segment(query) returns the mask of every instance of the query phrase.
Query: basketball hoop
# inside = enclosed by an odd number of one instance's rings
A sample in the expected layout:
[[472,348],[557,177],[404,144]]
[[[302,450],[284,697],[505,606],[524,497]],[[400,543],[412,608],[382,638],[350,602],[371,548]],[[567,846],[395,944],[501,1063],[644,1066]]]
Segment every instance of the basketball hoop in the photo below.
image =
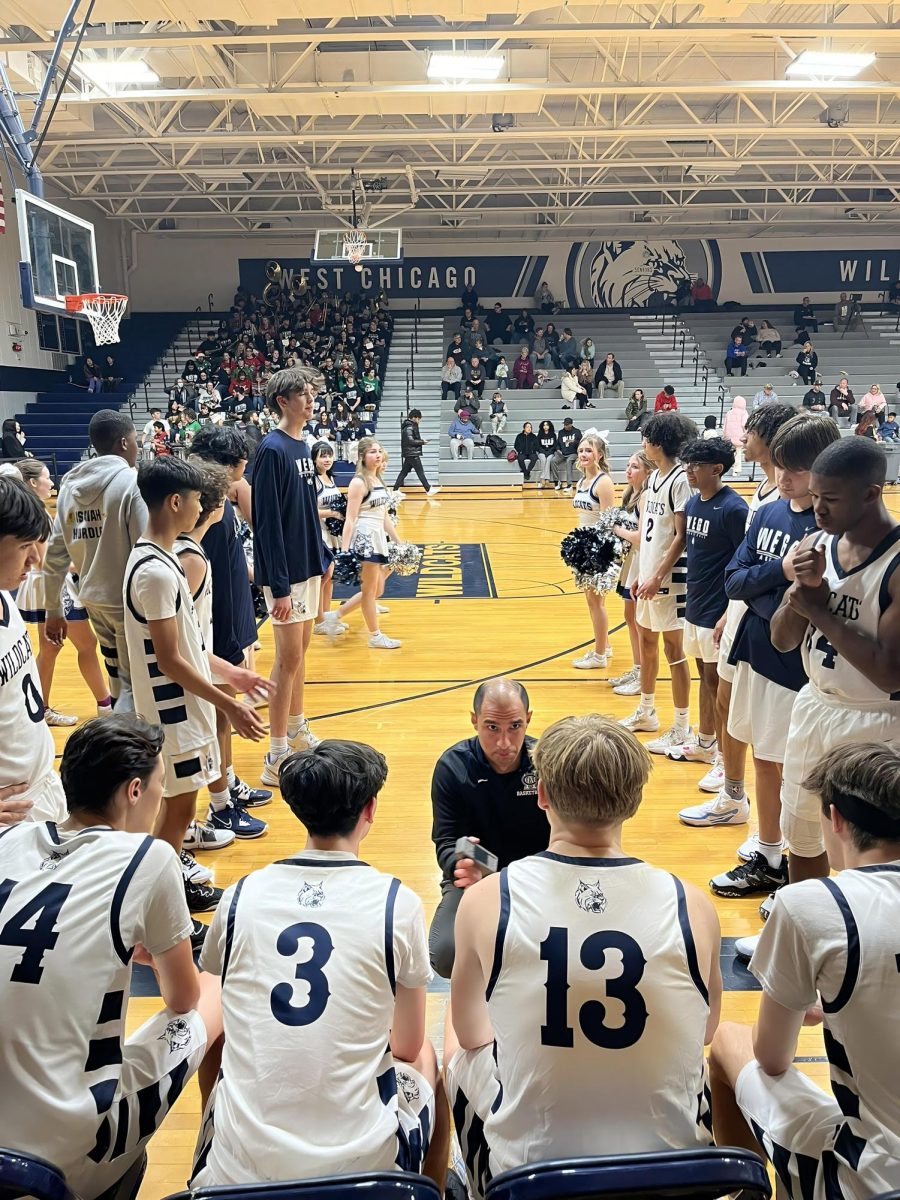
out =
[[368,241],[364,231],[356,229],[351,229],[343,232],[343,240],[344,254],[351,264],[358,267],[366,252]]
[[127,305],[128,299],[126,295],[89,293],[78,295],[69,295],[65,297],[65,305],[68,312],[83,314],[91,323],[95,341],[98,346],[119,341],[119,326]]

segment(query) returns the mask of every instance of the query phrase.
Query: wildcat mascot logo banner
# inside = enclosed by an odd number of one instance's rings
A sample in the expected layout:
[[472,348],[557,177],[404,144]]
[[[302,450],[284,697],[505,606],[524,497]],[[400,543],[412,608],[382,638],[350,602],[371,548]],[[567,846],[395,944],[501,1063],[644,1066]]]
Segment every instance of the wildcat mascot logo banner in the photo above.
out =
[[566,270],[566,289],[568,304],[573,307],[600,308],[658,308],[670,306],[680,289],[687,292],[697,278],[705,279],[717,295],[721,277],[721,261],[717,244],[708,240],[655,240],[651,241],[596,241],[576,243],[570,248]]

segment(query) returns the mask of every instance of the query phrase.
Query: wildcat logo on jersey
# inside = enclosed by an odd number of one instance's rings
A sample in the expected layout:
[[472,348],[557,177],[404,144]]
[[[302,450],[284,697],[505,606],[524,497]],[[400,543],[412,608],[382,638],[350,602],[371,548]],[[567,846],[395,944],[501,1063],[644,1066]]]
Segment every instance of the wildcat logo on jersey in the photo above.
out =
[[53,850],[40,864],[40,870],[45,871],[52,871],[56,869],[59,863],[65,859],[68,855],[69,851],[58,852]]
[[600,886],[599,881],[590,884],[580,880],[575,896],[575,902],[583,911],[594,914],[601,914],[606,910],[608,902]]
[[414,1103],[420,1099],[420,1089],[414,1078],[405,1072],[397,1069],[396,1074],[397,1083],[408,1103]]
[[297,897],[297,901],[300,906],[308,908],[321,908],[325,902],[324,883],[312,884],[304,883]]
[[163,1032],[157,1039],[166,1041],[171,1052],[184,1049],[190,1044],[192,1035],[188,1022],[182,1018],[177,1018],[168,1022]]

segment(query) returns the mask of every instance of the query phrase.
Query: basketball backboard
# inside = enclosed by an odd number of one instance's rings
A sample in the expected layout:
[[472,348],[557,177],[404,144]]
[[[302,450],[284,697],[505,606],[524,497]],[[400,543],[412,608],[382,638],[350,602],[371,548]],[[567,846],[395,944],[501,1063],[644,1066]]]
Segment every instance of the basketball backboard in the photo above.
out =
[[[403,261],[402,244],[402,230],[398,228],[381,228],[365,231],[366,245],[362,249],[361,260],[388,263],[399,263]],[[318,230],[311,262],[316,263],[347,263],[350,259],[349,247],[346,240],[349,228]]]
[[20,189],[15,191],[21,252],[20,281],[23,306],[45,312],[66,313],[65,296],[100,292],[94,226],[91,222],[67,212],[29,192]]

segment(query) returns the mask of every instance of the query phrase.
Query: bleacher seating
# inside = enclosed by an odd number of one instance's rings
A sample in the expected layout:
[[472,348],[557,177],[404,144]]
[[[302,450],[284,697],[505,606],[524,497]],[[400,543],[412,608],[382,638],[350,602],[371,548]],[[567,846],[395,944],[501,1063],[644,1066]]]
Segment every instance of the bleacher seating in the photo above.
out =
[[487,1186],[484,1200],[650,1200],[656,1198],[691,1200],[712,1200],[740,1191],[743,1200],[766,1200],[772,1194],[765,1166],[757,1155],[735,1148],[704,1148],[691,1151],[673,1151],[564,1160],[532,1164],[509,1171],[493,1179]]

